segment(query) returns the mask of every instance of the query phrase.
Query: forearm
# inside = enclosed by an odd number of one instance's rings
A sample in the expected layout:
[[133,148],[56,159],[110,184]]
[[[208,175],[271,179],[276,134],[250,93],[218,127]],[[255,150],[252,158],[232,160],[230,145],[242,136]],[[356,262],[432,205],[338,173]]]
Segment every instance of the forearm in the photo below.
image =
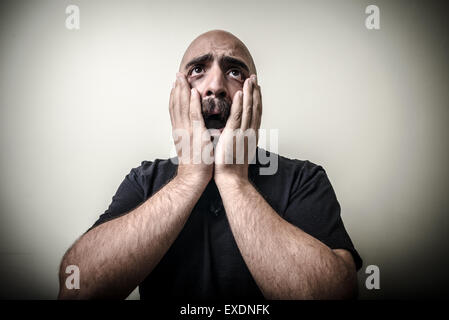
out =
[[321,242],[280,217],[271,207],[247,179],[223,179],[216,182],[221,195],[230,225],[234,236],[241,253],[252,275],[265,297],[269,299],[311,299],[344,298],[348,297],[352,294],[356,279],[344,261],[329,248]]
[[[102,224],[89,231],[79,239],[65,255],[61,264],[60,281],[60,298],[125,298],[153,269],[158,263],[174,241],[183,227],[194,206],[200,197],[207,183],[177,176],[160,190],[136,209],[122,216]],[[65,275],[64,271],[66,265],[77,265],[80,270],[80,290],[67,290],[65,286]]]

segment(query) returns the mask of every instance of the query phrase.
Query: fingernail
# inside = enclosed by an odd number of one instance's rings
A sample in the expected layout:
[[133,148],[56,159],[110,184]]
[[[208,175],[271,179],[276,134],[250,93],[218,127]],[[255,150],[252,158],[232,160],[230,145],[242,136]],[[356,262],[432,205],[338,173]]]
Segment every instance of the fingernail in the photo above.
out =
[[257,84],[257,77],[254,73],[252,76],[255,83]]

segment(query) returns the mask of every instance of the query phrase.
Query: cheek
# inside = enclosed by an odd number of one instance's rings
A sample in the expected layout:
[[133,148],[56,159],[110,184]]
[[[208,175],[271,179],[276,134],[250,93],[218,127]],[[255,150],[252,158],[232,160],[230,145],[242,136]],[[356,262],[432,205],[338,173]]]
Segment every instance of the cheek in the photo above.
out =
[[237,91],[242,91],[243,89],[243,83],[239,83],[235,81],[232,82],[234,83],[232,83],[228,86],[228,90],[231,100],[233,100],[234,96],[235,95]]
[[188,81],[191,87],[196,89],[201,93],[203,92],[204,88],[204,80],[203,82],[201,78],[197,79],[188,79]]

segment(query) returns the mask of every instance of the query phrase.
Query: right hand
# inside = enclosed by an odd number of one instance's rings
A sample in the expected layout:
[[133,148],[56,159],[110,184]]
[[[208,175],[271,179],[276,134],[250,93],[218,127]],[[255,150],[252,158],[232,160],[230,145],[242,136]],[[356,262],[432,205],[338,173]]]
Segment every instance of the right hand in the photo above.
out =
[[177,176],[198,182],[207,183],[212,179],[214,166],[213,159],[213,146],[209,132],[205,126],[204,120],[202,114],[202,110],[199,92],[195,88],[191,88],[184,74],[178,72],[170,96],[169,108],[172,127],[172,133],[178,157],[178,169]]

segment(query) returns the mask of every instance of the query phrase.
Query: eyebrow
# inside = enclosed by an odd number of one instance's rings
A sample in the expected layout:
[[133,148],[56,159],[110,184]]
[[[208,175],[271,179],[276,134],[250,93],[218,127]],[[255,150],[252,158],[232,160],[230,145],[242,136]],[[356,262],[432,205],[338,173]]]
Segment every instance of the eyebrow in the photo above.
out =
[[[220,60],[220,64],[225,65],[235,65],[243,69],[248,72],[249,72],[249,67],[242,60],[228,56],[223,56]],[[190,66],[198,64],[203,64],[211,61],[214,59],[212,54],[209,53],[192,59],[185,65],[184,69],[187,70]]]
[[225,56],[221,58],[221,63],[227,65],[235,65],[243,69],[247,72],[249,72],[249,69],[247,65],[242,61],[233,57]]
[[184,69],[188,69],[190,66],[198,64],[201,64],[212,61],[213,59],[213,58],[212,54],[209,53],[195,58],[191,60],[185,65]]

